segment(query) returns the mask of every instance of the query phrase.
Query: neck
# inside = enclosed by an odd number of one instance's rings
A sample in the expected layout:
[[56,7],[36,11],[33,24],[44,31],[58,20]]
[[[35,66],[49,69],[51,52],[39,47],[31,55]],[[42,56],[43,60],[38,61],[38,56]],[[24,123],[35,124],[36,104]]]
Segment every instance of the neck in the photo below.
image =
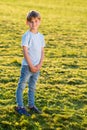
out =
[[31,29],[29,30],[33,33],[38,33],[38,30]]

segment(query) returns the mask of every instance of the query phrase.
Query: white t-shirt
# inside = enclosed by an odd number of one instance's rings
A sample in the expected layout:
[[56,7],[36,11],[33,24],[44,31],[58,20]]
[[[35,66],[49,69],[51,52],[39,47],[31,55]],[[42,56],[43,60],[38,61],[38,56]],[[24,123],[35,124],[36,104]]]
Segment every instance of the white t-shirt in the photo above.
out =
[[[41,48],[45,46],[44,36],[38,32],[39,33],[35,33],[37,34],[31,32],[31,31],[28,30],[25,34],[24,32],[24,35],[22,37],[22,42],[21,46],[25,46],[28,47],[28,53],[32,62],[32,63],[34,66],[38,64],[39,64],[41,57]],[[23,58],[22,63],[22,65],[28,65],[26,60],[27,59]]]

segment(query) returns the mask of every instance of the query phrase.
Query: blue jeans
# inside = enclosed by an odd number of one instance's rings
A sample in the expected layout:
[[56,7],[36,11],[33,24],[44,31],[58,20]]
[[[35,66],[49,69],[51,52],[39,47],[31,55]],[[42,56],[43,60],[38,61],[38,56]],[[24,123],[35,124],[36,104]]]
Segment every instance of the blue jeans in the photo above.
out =
[[19,107],[24,107],[23,100],[23,91],[26,85],[27,82],[28,84],[28,106],[30,107],[34,106],[34,102],[35,98],[34,95],[36,86],[36,82],[38,78],[39,74],[39,71],[35,73],[31,72],[28,65],[22,65],[21,70],[21,74],[19,79],[18,86],[16,92],[16,101]]

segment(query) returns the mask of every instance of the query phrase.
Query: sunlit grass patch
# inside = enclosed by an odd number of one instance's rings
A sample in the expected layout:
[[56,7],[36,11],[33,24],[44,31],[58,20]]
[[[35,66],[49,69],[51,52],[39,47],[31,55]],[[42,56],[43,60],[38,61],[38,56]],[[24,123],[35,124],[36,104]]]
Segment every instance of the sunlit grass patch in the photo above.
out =
[[[75,1],[75,0],[68,1],[60,0],[62,1],[54,0],[56,1],[50,0],[51,1],[42,0],[44,1],[39,0],[31,1],[4,0],[0,2],[0,27],[1,27],[0,31],[1,35],[0,44],[0,87],[0,130],[29,130],[86,130],[87,128],[87,68],[87,30],[86,25],[87,27],[87,2],[80,0]],[[34,9],[40,11],[42,18],[42,22],[39,30],[45,37],[46,42],[45,53],[45,57],[38,82],[37,81],[36,93],[35,98],[36,96],[36,106],[43,111],[41,115],[35,114],[34,113],[29,117],[19,115],[15,112],[14,107],[16,104],[15,94],[20,74],[21,65],[21,61],[23,57],[23,54],[21,46],[21,38],[23,34],[28,28],[25,24],[26,15],[28,11]],[[28,84],[24,91],[24,102],[26,109],[27,107],[28,99],[27,101]]]

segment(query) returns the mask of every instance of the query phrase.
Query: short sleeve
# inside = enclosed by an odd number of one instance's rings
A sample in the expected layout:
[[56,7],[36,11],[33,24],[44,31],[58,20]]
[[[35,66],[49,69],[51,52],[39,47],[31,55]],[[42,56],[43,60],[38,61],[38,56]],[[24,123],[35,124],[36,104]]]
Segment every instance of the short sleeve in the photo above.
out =
[[26,35],[24,34],[22,37],[21,46],[25,46],[28,47],[28,39]]
[[42,40],[42,47],[45,47],[45,40],[43,35]]

